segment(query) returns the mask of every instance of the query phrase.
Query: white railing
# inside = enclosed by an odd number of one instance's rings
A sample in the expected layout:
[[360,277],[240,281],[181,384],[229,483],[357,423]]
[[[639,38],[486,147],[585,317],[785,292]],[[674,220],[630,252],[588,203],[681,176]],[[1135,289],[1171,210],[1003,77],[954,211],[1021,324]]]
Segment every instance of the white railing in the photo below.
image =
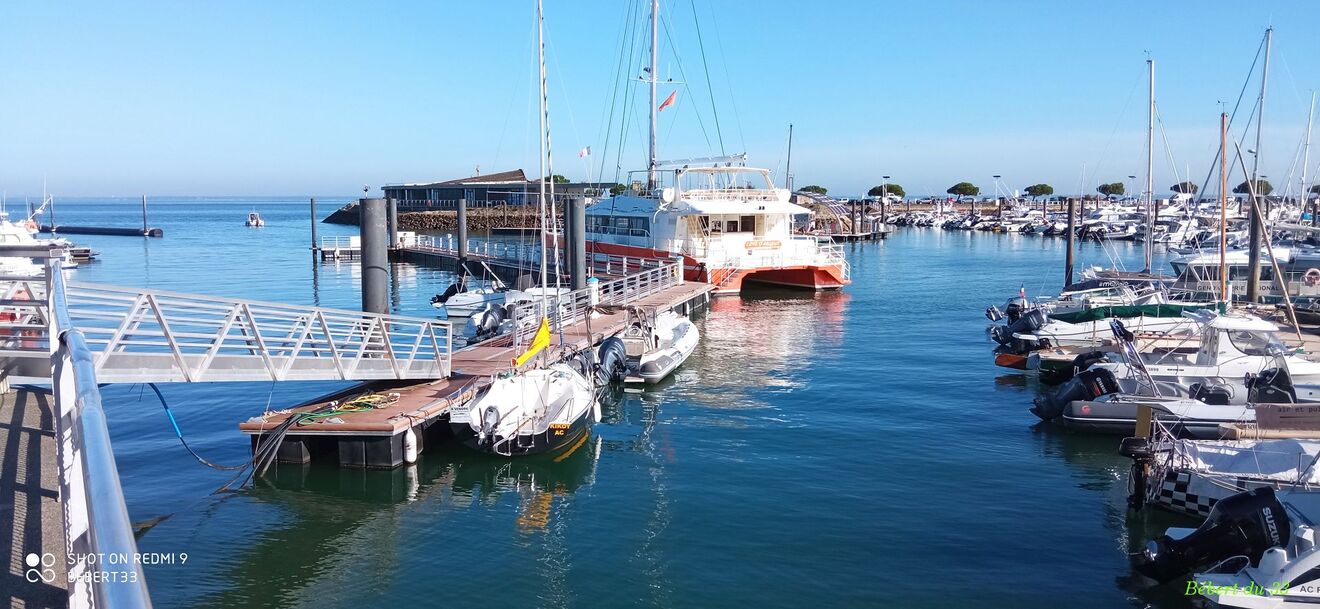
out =
[[722,189],[701,189],[683,190],[676,198],[680,200],[703,200],[764,201],[772,202],[780,200],[778,191],[766,189],[752,189],[724,188]]
[[361,245],[360,236],[354,235],[341,235],[339,236],[322,236],[320,239],[320,249],[324,251],[333,250],[356,249],[360,249]]
[[[469,239],[467,252],[469,256],[529,265],[529,270],[539,264],[541,253],[538,245],[510,242]],[[587,263],[592,275],[602,273],[609,275],[622,274],[639,270],[658,268],[672,261],[666,258],[616,255],[597,252],[587,252]],[[431,235],[418,235],[413,249],[456,256],[458,252],[456,240],[452,235],[437,236]],[[560,270],[566,273],[568,269],[564,251],[560,249]]]
[[307,307],[94,284],[75,283],[69,285],[70,316],[87,337],[87,344],[96,353],[95,368],[101,382],[178,382],[223,381],[436,379],[450,375],[450,324],[436,320]]
[[643,270],[611,280],[600,282],[583,289],[548,298],[545,305],[539,301],[520,304],[514,308],[512,317],[514,324],[512,335],[514,346],[521,349],[536,331],[542,316],[547,316],[553,333],[585,320],[592,307],[604,305],[622,306],[632,304],[683,282],[683,265],[681,261],[671,261],[658,267]]

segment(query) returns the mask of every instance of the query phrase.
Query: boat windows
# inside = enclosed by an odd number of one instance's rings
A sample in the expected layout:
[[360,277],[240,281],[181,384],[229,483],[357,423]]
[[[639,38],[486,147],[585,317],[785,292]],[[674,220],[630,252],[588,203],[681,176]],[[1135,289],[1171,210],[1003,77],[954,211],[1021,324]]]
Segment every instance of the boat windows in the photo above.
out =
[[735,220],[729,220],[725,222],[726,226],[725,232],[730,233],[735,233],[739,232],[739,221]]
[[1230,341],[1236,349],[1249,356],[1266,356],[1279,353],[1285,350],[1284,346],[1273,334],[1256,331],[1235,330],[1226,332]]
[[755,216],[741,216],[739,220],[739,224],[743,232],[755,232],[755,228],[757,224]]
[[604,234],[639,235],[649,235],[650,223],[650,217],[612,216],[589,215],[587,219],[587,232]]

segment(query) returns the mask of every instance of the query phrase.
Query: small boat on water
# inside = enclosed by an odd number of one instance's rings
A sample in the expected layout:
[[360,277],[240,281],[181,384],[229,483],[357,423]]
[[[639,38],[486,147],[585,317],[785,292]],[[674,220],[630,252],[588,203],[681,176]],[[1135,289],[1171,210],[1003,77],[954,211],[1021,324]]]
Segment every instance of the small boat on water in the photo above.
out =
[[632,312],[635,318],[620,335],[626,352],[627,372],[626,383],[655,384],[667,377],[688,359],[699,343],[699,331],[689,318],[670,311],[663,311],[650,316],[634,308]]
[[443,311],[446,317],[474,317],[483,312],[493,308],[501,308],[505,305],[531,301],[540,295],[513,289],[502,281],[492,272],[488,281],[476,280],[465,268],[463,275],[443,292],[432,297],[431,302],[432,306]]
[[259,213],[255,211],[250,211],[245,222],[245,227],[263,227],[267,224],[261,217]]
[[450,411],[450,428],[465,445],[473,449],[501,456],[522,456],[554,451],[570,446],[588,432],[593,424],[600,420],[600,409],[592,382],[583,372],[565,363],[560,363],[544,368],[511,373],[495,380],[477,396],[467,403]]

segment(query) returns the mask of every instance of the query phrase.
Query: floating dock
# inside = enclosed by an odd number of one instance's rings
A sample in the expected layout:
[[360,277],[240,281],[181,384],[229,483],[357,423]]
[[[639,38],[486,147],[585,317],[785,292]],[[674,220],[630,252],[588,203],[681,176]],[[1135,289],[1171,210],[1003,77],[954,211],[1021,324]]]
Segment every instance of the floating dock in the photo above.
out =
[[[443,441],[449,433],[447,423],[449,409],[465,402],[490,383],[493,375],[510,369],[510,363],[518,351],[507,337],[498,337],[491,341],[456,351],[452,355],[452,377],[443,380],[411,384],[397,381],[365,383],[284,411],[271,412],[239,424],[239,430],[251,436],[253,450],[275,429],[292,417],[305,417],[313,411],[344,402],[368,392],[391,397],[380,407],[302,421],[288,428],[280,440],[276,460],[287,463],[307,463],[314,460],[329,460],[345,467],[394,468],[404,463],[403,436],[410,428],[415,431],[419,452],[424,452],[427,443]],[[594,313],[589,322],[579,321],[554,334],[549,352],[559,352],[561,347],[577,350],[591,348],[625,328],[630,318],[624,307],[603,307],[606,311]],[[715,286],[699,282],[686,282],[670,286],[657,293],[638,299],[628,305],[650,310],[674,310],[685,315],[706,308]]]
[[159,228],[132,228],[110,227],[71,226],[65,225],[42,225],[38,227],[40,233],[59,234],[77,234],[146,237],[163,237],[163,230]]

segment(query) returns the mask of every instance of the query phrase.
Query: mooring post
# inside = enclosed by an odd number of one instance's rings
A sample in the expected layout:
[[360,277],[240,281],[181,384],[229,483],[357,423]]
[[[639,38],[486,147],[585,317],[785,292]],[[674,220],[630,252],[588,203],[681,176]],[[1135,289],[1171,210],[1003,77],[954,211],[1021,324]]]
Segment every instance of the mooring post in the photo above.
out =
[[313,260],[315,261],[317,257],[318,251],[317,225],[316,204],[315,198],[310,198],[310,225],[311,247]]
[[468,237],[467,216],[467,201],[465,197],[458,200],[457,215],[457,237],[458,241],[457,252],[458,271],[460,275],[463,273],[464,266],[467,260],[467,241]]
[[1065,268],[1065,287],[1073,283],[1074,252],[1075,228],[1075,199],[1070,196],[1067,200],[1068,211],[1067,222],[1067,244]]
[[387,231],[389,242],[388,248],[392,250],[398,246],[397,200],[390,197],[387,201],[388,214],[387,221]]
[[362,308],[364,312],[383,314],[388,313],[388,244],[386,230],[386,203],[384,199],[376,198],[360,199],[361,220],[360,225],[362,279]]
[[587,199],[583,197],[575,197],[570,199],[566,207],[567,217],[565,223],[568,244],[566,253],[569,257],[570,285],[572,290],[579,290],[586,287],[586,215]]
[[142,199],[142,210],[143,232],[143,236],[147,236],[148,230],[147,196],[143,194]]

